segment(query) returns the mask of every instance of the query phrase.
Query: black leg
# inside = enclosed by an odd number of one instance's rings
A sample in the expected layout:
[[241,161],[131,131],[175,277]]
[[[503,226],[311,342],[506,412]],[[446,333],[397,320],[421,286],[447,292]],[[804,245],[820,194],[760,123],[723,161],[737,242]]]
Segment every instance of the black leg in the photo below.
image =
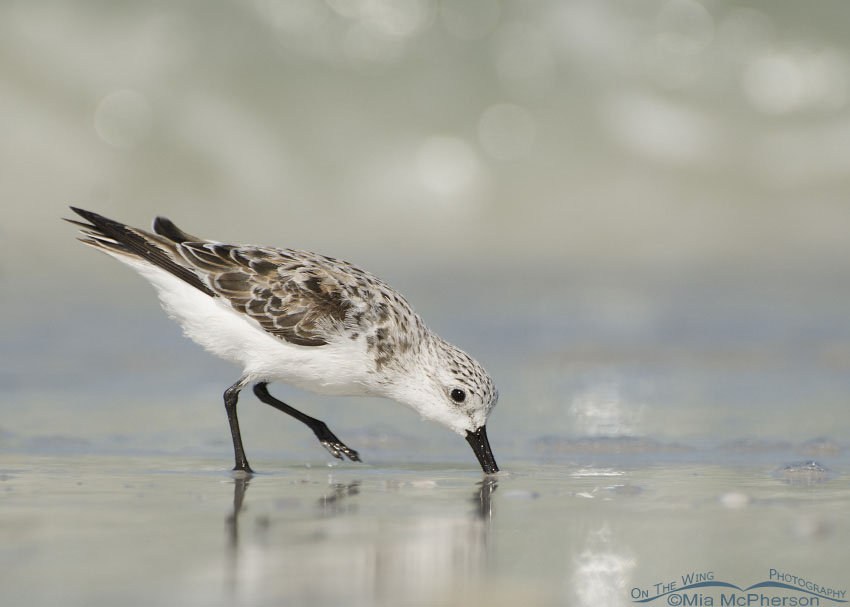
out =
[[258,382],[253,388],[256,395],[261,401],[291,416],[305,424],[312,430],[321,443],[334,457],[342,460],[344,455],[353,461],[361,462],[358,453],[344,444],[336,435],[331,432],[325,423],[302,413],[270,395],[267,388],[267,382]]
[[224,394],[224,401],[229,423],[234,447],[235,463],[234,471],[242,471],[252,475],[253,471],[250,467],[243,448],[237,415],[236,408],[239,394],[241,390],[247,382],[247,378],[243,377],[227,389]]

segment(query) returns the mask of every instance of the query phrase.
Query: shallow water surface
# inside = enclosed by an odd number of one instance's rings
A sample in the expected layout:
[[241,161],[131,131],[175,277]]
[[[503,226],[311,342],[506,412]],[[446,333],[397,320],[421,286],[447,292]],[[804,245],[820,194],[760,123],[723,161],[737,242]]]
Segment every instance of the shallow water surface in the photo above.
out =
[[[0,445],[0,606],[310,605],[711,605],[751,595],[825,605],[847,599],[850,485],[848,339],[846,307],[827,297],[763,314],[770,297],[741,296],[721,314],[710,308],[719,288],[701,298],[678,286],[655,294],[657,324],[633,333],[610,333],[572,305],[567,288],[546,297],[560,314],[517,314],[521,302],[483,291],[478,297],[489,306],[486,323],[464,310],[435,306],[435,326],[480,357],[497,381],[502,397],[487,425],[491,443],[503,473],[486,480],[464,440],[388,401],[318,397],[275,384],[271,393],[327,423],[366,463],[334,462],[306,428],[244,393],[238,409],[244,442],[256,475],[248,481],[232,478],[232,449],[220,395],[239,372],[183,339],[140,285],[149,307],[140,312],[93,303],[52,324],[5,322]],[[757,586],[803,580],[809,587]]]
[[504,462],[507,472],[485,479],[472,467],[390,465],[288,466],[272,461],[257,461],[263,472],[249,479],[234,478],[215,460],[161,457],[64,456],[6,455],[0,471],[0,524],[5,541],[0,546],[0,601],[4,605],[270,605],[274,604],[385,605],[489,604],[494,605],[620,605],[691,573],[702,573],[743,588],[769,579],[770,569],[793,573],[836,588],[847,589],[846,559],[850,528],[845,509],[850,492],[846,459],[832,459],[837,469],[824,470],[684,461],[626,466],[622,455],[601,462],[585,454],[561,463]]

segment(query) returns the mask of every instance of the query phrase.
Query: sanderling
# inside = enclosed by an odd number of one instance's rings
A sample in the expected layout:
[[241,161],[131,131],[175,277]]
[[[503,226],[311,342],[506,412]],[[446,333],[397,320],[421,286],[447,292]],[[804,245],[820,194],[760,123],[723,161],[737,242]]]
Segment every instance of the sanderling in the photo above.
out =
[[165,311],[181,324],[185,334],[211,352],[242,365],[244,374],[224,392],[224,402],[232,436],[235,456],[235,470],[252,473],[242,445],[236,409],[239,392],[252,381],[257,398],[310,426],[322,445],[336,458],[360,461],[358,453],[344,444],[324,423],[297,410],[268,394],[267,382],[277,381],[321,394],[386,397],[411,407],[419,414],[465,436],[486,474],[499,471],[489,444],[485,422],[499,395],[490,377],[476,360],[431,332],[403,297],[379,278],[351,264],[304,251],[245,245],[229,245],[188,235],[166,218],[155,217],[152,233],[116,222],[92,212],[70,207],[90,224],[68,219],[82,228],[82,241],[131,266],[155,286]]

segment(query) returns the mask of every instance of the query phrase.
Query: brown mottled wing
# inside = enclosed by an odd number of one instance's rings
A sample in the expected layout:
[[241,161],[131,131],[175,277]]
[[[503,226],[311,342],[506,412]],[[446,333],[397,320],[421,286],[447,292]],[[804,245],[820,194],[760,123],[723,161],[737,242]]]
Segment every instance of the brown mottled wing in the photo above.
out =
[[327,263],[301,252],[257,247],[228,245],[206,242],[181,242],[175,247],[188,264],[195,268],[198,274],[205,277],[207,286],[218,295],[228,300],[234,309],[254,319],[269,333],[294,344],[305,346],[319,346],[327,344],[331,334],[341,327],[354,304],[348,299]]

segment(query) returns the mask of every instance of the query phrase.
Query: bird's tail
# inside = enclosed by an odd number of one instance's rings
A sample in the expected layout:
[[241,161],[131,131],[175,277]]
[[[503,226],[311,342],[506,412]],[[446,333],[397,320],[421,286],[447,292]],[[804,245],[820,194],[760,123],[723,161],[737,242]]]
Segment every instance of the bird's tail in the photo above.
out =
[[71,206],[71,210],[90,223],[69,219],[65,220],[80,227],[84,238],[78,239],[83,243],[118,257],[129,257],[144,261],[165,270],[211,296],[215,295],[201,280],[194,270],[181,263],[182,259],[176,247],[183,242],[203,240],[184,232],[169,220],[162,217],[156,217],[153,226],[155,233],[131,227],[93,212]]

